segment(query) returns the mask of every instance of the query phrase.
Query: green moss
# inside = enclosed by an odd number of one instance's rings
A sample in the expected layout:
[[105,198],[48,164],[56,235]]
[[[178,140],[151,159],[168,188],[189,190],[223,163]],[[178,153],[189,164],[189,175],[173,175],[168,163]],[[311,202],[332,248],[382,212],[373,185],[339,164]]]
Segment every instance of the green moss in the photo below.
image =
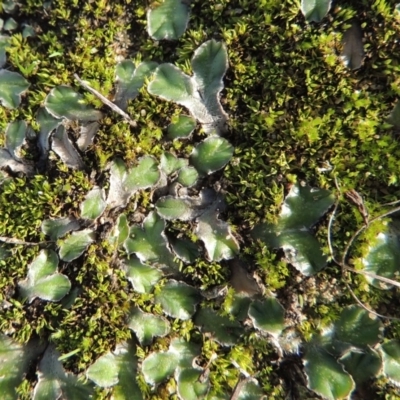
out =
[[[400,149],[396,135],[386,121],[400,93],[398,41],[400,26],[393,13],[394,1],[339,2],[322,25],[306,25],[296,2],[232,0],[192,2],[189,28],[177,43],[165,41],[154,43],[146,33],[146,6],[140,1],[54,1],[49,8],[41,1],[28,0],[20,3],[19,18],[33,25],[38,35],[24,39],[19,29],[13,34],[7,53],[7,68],[21,73],[32,84],[17,110],[0,109],[0,132],[4,132],[9,122],[23,118],[38,131],[35,115],[51,88],[61,84],[71,85],[85,95],[86,101],[105,113],[94,143],[83,156],[88,171],[72,171],[52,156],[47,170],[32,177],[15,177],[0,186],[0,235],[35,242],[46,240],[40,229],[43,219],[79,215],[79,207],[87,192],[98,182],[90,172],[95,170],[108,190],[107,163],[119,156],[130,166],[135,165],[139,157],[150,154],[159,159],[162,152],[174,148],[179,156],[187,158],[202,133],[196,131],[193,140],[170,143],[165,140],[166,128],[175,114],[187,112],[183,108],[151,96],[144,87],[126,110],[139,125],[134,129],[115,114],[107,110],[97,98],[78,87],[73,77],[74,72],[110,99],[113,95],[116,63],[122,58],[132,58],[136,63],[149,60],[175,63],[186,73],[191,74],[190,59],[200,44],[213,37],[225,41],[229,53],[230,66],[221,100],[230,116],[228,138],[235,146],[234,158],[224,171],[205,183],[223,188],[228,207],[225,217],[235,226],[235,232],[241,239],[242,252],[251,260],[251,266],[267,289],[275,292],[291,315],[294,308],[303,321],[290,320],[305,341],[335,320],[344,305],[355,303],[345,285],[347,281],[361,301],[382,313],[395,313],[396,293],[370,288],[363,276],[347,272],[342,278],[340,268],[332,263],[315,278],[302,277],[282,259],[282,254],[252,241],[248,233],[259,221],[276,222],[285,196],[293,182],[302,180],[337,193],[336,183],[340,186],[339,207],[331,231],[336,259],[340,259],[351,237],[364,222],[356,206],[344,200],[343,193],[352,188],[360,193],[371,217],[383,212],[380,204],[397,200],[400,194],[398,172]],[[51,339],[62,354],[80,349],[63,364],[69,371],[82,372],[101,355],[132,335],[125,323],[126,315],[133,303],[148,312],[162,314],[161,308],[153,304],[154,294],[135,294],[114,259],[114,249],[99,238],[81,258],[61,267],[81,293],[69,307],[62,303],[24,302],[14,293],[17,281],[25,278],[28,265],[39,252],[39,246],[6,245],[13,255],[1,261],[0,300],[12,304],[1,313],[0,330],[25,343],[34,335]],[[210,365],[211,395],[232,391],[240,375],[233,361],[244,370],[255,373],[268,398],[284,398],[289,390],[282,384],[276,363],[277,353],[269,340],[247,331],[234,348],[226,350],[204,334],[190,321],[172,321],[172,335],[202,342],[202,357],[205,364],[217,355]],[[366,61],[359,71],[349,71],[339,60],[341,37],[353,17],[358,17],[365,32]],[[228,283],[230,272],[225,263],[208,262],[203,253],[195,263],[182,266],[183,279],[204,290]],[[379,220],[357,239],[347,261],[360,268],[360,260],[374,240],[383,222]],[[153,193],[144,191],[135,195],[126,211],[131,225],[153,208]],[[168,225],[168,234],[188,237],[196,244],[192,223],[174,222]],[[325,254],[329,255],[327,219],[323,219],[314,230]],[[164,398],[174,382],[166,382],[154,394],[139,375],[140,385],[148,398]],[[152,351],[168,348],[170,336],[156,341],[145,349],[137,348],[141,360]],[[381,397],[399,395],[385,380],[375,382]],[[21,398],[28,398],[34,378],[30,377],[17,388]],[[399,337],[399,323],[387,323],[388,337]],[[224,313],[233,295],[230,291],[221,308]],[[105,390],[98,392],[98,398],[107,398],[111,395]],[[35,157],[26,150],[26,158]]]
[[37,175],[32,178],[25,177],[8,180],[2,185],[0,195],[0,201],[2,205],[0,212],[0,234],[3,236],[8,236],[20,239],[28,239],[37,238],[40,233],[40,225],[45,216],[53,214],[59,206],[61,200],[60,196],[64,195],[69,191],[64,191],[62,187],[57,183],[51,184],[45,176]]

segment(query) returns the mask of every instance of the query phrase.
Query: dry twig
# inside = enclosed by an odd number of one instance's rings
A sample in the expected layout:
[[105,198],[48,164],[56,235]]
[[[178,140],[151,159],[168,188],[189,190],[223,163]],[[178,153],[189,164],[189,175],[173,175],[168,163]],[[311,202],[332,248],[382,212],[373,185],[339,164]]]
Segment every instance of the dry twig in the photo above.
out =
[[82,86],[94,95],[106,105],[112,109],[114,111],[123,117],[131,126],[136,127],[137,125],[136,121],[132,120],[130,116],[120,108],[109,100],[104,96],[85,82],[76,74],[74,74],[75,79],[79,82],[81,86]]

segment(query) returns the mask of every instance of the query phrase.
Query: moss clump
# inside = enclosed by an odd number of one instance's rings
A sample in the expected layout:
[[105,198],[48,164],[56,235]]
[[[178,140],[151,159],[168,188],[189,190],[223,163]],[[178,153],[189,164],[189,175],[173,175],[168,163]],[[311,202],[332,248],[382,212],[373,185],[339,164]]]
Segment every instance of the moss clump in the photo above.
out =
[[[37,131],[36,113],[51,89],[61,84],[77,85],[72,75],[77,74],[106,96],[113,97],[116,63],[127,57],[139,61],[173,62],[189,75],[192,53],[205,41],[214,37],[227,43],[230,65],[222,95],[223,106],[230,116],[227,138],[235,147],[234,158],[224,170],[203,182],[222,190],[228,205],[224,215],[234,226],[250,271],[255,273],[266,289],[274,292],[287,311],[287,326],[296,329],[304,342],[338,318],[344,306],[355,302],[347,290],[347,282],[362,302],[384,314],[397,314],[398,291],[381,291],[368,285],[363,276],[345,274],[332,262],[316,277],[304,277],[284,261],[281,253],[254,242],[249,235],[250,230],[261,221],[276,223],[285,196],[294,182],[301,181],[336,192],[339,185],[340,207],[332,227],[335,256],[341,256],[352,234],[365,222],[359,210],[341,195],[352,188],[361,194],[371,216],[381,213],[381,204],[396,201],[400,195],[398,174],[400,155],[398,138],[386,119],[400,95],[400,56],[397,50],[400,25],[393,12],[396,1],[338,1],[322,24],[306,24],[295,1],[264,0],[257,2],[246,0],[192,1],[189,28],[178,42],[153,42],[146,33],[146,6],[140,1],[58,1],[51,2],[26,0],[14,17],[20,26],[11,35],[10,45],[7,49],[7,68],[21,73],[32,84],[19,109],[11,110],[0,108],[0,131],[4,132],[8,123],[23,118]],[[104,240],[99,229],[97,240],[82,257],[62,267],[76,290],[61,303],[47,303],[37,300],[28,305],[18,298],[17,282],[26,276],[27,267],[45,244],[40,228],[43,219],[80,215],[79,208],[87,192],[97,183],[108,189],[107,163],[115,157],[122,157],[127,165],[134,165],[139,157],[149,154],[159,159],[163,151],[174,151],[177,156],[187,158],[196,142],[204,134],[197,129],[192,140],[170,143],[165,139],[167,126],[175,115],[187,112],[177,105],[152,97],[144,87],[137,98],[129,104],[127,111],[138,124],[136,130],[107,110],[95,96],[84,91],[85,100],[105,113],[95,141],[83,157],[88,171],[71,171],[51,155],[47,171],[32,177],[14,177],[0,185],[0,236],[40,243],[36,246],[3,245],[13,256],[0,261],[0,301],[7,302],[0,316],[0,330],[20,342],[26,342],[35,335],[53,342],[62,354],[78,351],[64,361],[64,368],[75,373],[82,372],[99,357],[133,335],[126,325],[126,315],[133,304],[156,314],[163,312],[153,301],[154,295],[135,293],[116,261],[117,251]],[[232,391],[238,381],[240,368],[256,376],[268,398],[284,399],[290,392],[305,396],[306,389],[295,383],[301,379],[299,354],[284,358],[293,373],[287,375],[277,363],[279,356],[271,341],[248,328],[235,346],[228,350],[209,335],[201,332],[192,320],[180,321],[170,318],[172,334],[136,351],[141,361],[151,352],[168,349],[171,338],[179,336],[202,344],[201,363],[210,367],[211,395]],[[229,283],[230,271],[227,263],[208,262],[204,250],[193,263],[181,266],[182,278],[203,291]],[[364,33],[366,56],[362,69],[350,71],[340,62],[341,39],[352,18],[358,18]],[[154,204],[154,192],[138,192],[125,211],[131,225],[141,223]],[[382,221],[368,229],[355,243],[350,258],[356,265],[382,226]],[[138,381],[147,398],[167,398],[176,382],[167,381],[153,393],[140,374]],[[173,222],[169,226],[166,234],[185,237],[196,243],[192,223]],[[231,290],[223,300],[217,298],[202,301],[226,316],[235,296]],[[380,398],[399,395],[398,390],[383,380],[376,380],[371,389]],[[314,229],[325,253],[329,255],[327,218]],[[37,377],[30,373],[18,389],[21,399],[28,398]],[[398,338],[400,326],[398,322],[387,322],[387,338]],[[24,38],[21,24],[30,24],[37,35]],[[97,398],[110,398],[108,390],[98,390]]]

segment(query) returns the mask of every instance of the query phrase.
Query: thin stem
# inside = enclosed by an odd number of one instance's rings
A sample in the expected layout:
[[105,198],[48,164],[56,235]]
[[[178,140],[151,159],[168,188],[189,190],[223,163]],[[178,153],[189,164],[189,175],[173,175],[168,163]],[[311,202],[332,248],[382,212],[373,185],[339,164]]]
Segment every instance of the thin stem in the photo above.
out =
[[[378,313],[363,304],[351,288],[345,277],[347,271],[364,275],[372,278],[400,288],[400,283],[397,282],[388,278],[383,277],[367,271],[357,270],[345,264],[351,247],[358,236],[375,221],[389,216],[398,211],[400,211],[400,207],[397,207],[387,212],[381,214],[371,219],[355,232],[347,244],[343,254],[341,262],[336,259],[333,253],[333,249],[331,237],[332,224],[338,207],[338,202],[337,202],[329,220],[328,227],[328,244],[332,259],[337,265],[341,267],[343,280],[352,297],[364,310],[378,317],[393,320],[400,321],[400,318],[386,316]],[[335,176],[335,184],[340,193],[340,188]]]
[[391,279],[380,276],[368,271],[358,270],[355,269],[348,266],[344,265],[344,268],[352,272],[366,276],[368,276],[372,278],[386,283],[400,288],[400,283]]
[[3,242],[8,244],[23,245],[29,245],[34,246],[43,244],[50,243],[49,241],[37,242],[27,242],[19,239],[0,236],[0,242]]
[[338,201],[336,201],[334,209],[331,214],[328,224],[328,235],[327,240],[328,238],[328,244],[329,250],[331,254],[332,259],[336,264],[340,265],[340,264],[337,260],[334,255],[332,241],[331,234],[332,230],[332,226],[334,218],[335,217],[338,206]]
[[347,282],[345,282],[345,284],[347,288],[356,302],[365,310],[370,313],[376,316],[384,319],[400,321],[400,318],[387,316],[380,314],[371,309],[363,304],[358,298]]
[[348,256],[349,251],[356,238],[368,227],[375,221],[386,217],[389,216],[394,213],[400,211],[400,207],[395,207],[395,208],[387,212],[381,214],[373,218],[369,221],[369,223],[364,225],[355,232],[349,241],[345,249],[342,259],[342,264],[344,265],[346,264],[346,260]]

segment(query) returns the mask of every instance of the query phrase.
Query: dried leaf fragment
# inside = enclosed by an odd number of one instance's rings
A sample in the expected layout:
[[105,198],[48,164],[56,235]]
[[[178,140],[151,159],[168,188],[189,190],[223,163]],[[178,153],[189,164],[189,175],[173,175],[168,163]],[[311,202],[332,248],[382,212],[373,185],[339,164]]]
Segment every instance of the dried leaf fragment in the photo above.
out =
[[70,141],[66,132],[64,126],[60,125],[57,129],[52,139],[52,149],[61,159],[69,168],[78,169],[84,169],[84,164],[78,152]]
[[343,46],[343,50],[341,54],[341,58],[346,66],[353,70],[357,69],[361,67],[364,56],[363,37],[363,32],[360,25],[357,21],[354,21],[349,29],[344,33],[342,41]]

